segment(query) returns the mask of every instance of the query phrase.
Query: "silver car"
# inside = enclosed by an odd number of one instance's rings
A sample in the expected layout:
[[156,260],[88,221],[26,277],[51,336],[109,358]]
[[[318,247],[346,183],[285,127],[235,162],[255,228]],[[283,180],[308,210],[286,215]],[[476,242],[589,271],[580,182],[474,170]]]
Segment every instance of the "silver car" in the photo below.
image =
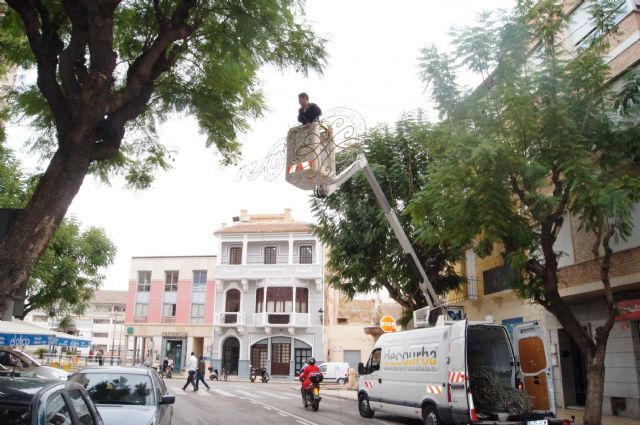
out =
[[0,366],[4,366],[0,370],[0,376],[10,376],[31,377],[47,379],[67,380],[68,376],[67,372],[63,370],[43,365],[31,356],[25,353],[6,347],[0,347]]

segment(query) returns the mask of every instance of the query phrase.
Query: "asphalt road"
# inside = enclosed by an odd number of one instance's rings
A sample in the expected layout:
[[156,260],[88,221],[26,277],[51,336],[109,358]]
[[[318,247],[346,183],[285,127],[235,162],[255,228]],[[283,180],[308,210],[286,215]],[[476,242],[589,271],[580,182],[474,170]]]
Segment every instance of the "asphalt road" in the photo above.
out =
[[315,412],[302,406],[302,402],[296,383],[267,383],[269,384],[242,382],[208,382],[212,390],[208,391],[201,385],[200,391],[195,392],[189,387],[186,392],[181,389],[185,382],[181,379],[167,379],[165,381],[170,390],[176,394],[172,425],[208,425],[212,424],[229,425],[250,425],[254,424],[265,425],[340,425],[348,424],[377,425],[385,424],[400,425],[420,425],[421,421],[376,414],[372,420],[360,417],[355,400],[341,398],[331,395],[332,391],[321,391],[322,398],[319,411]]

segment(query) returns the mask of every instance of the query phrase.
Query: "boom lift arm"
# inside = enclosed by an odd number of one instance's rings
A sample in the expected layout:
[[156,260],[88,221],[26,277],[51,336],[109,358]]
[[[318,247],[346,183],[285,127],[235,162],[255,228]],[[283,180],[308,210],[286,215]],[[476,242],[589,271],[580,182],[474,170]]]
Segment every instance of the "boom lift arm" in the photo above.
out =
[[[318,186],[315,191],[315,196],[319,198],[323,198],[328,196],[334,192],[343,184],[352,177],[359,171],[362,171],[368,183],[372,189],[379,205],[383,209],[384,214],[401,246],[404,253],[405,259],[418,281],[421,289],[429,305],[429,311],[439,306],[438,299],[425,271],[416,254],[394,211],[391,207],[364,155],[360,155],[356,161],[336,177],[333,183],[323,186]],[[427,318],[430,316],[427,311]]]

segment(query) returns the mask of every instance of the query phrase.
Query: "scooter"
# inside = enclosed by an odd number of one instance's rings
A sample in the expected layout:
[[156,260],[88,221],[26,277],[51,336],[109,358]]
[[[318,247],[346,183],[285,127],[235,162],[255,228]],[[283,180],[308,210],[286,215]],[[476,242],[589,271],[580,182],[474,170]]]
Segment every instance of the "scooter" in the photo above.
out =
[[218,369],[215,369],[211,366],[209,366],[208,369],[210,372],[209,378],[212,382],[214,380],[218,381],[219,379],[218,373]]
[[[319,394],[320,384],[323,380],[323,376],[321,372],[313,372],[308,376],[311,382],[310,386],[302,390],[303,404],[305,408],[311,408],[315,411],[318,411],[321,398]],[[304,382],[304,379],[301,375],[299,378],[301,382]]]
[[256,379],[256,375],[257,371],[256,368],[251,365],[250,368],[250,382],[254,383]]
[[262,384],[263,383],[268,383],[270,377],[268,373],[266,368],[262,368],[261,377]]

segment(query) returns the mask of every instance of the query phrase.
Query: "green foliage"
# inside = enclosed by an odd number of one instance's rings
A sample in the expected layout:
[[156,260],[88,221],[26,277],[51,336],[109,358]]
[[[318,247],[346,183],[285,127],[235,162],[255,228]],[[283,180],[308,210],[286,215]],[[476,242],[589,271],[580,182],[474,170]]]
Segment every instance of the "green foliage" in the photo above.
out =
[[[428,305],[404,259],[402,250],[363,174],[356,174],[327,199],[312,199],[312,209],[319,222],[314,232],[331,248],[328,252],[329,283],[351,297],[357,294],[386,289],[392,297],[406,309],[410,311]],[[365,150],[367,159],[391,205],[396,211],[405,231],[437,292],[441,293],[457,287],[461,280],[451,267],[460,257],[460,247],[430,237],[417,234],[404,207],[416,192],[421,190],[430,168],[431,156],[442,148],[435,143],[431,127],[420,120],[405,118],[391,128],[382,125],[370,131],[365,138]],[[339,170],[355,161],[359,152],[348,151],[337,158]]]
[[[624,238],[630,234],[631,210],[640,193],[637,176],[637,148],[638,132],[635,126],[622,124],[611,113],[612,107],[629,109],[638,100],[636,80],[632,80],[618,103],[614,103],[615,94],[610,91],[606,64],[603,59],[608,47],[603,34],[611,30],[611,17],[620,2],[604,1],[593,7],[596,36],[573,59],[559,47],[568,18],[557,1],[546,0],[533,3],[521,1],[514,15],[506,18],[497,29],[484,17],[486,29],[496,34],[496,67],[485,83],[453,105],[441,95],[456,83],[453,67],[446,57],[434,51],[431,57],[421,62],[423,80],[431,89],[432,98],[446,120],[438,124],[447,141],[447,149],[430,167],[429,178],[422,191],[415,196],[409,208],[421,232],[459,245],[475,241],[475,251],[482,256],[489,255],[498,243],[505,244],[505,262],[529,274],[527,280],[514,282],[515,288],[521,296],[535,300],[546,306],[557,289],[557,260],[562,253],[552,249],[567,213],[579,217],[585,229],[592,231],[603,223],[615,223],[615,237]],[[484,73],[484,68],[477,61],[486,49],[486,43],[481,43],[475,51],[468,31],[461,31],[456,43],[466,47],[459,52],[472,70]],[[439,227],[432,226],[429,217],[442,217]],[[433,63],[447,64],[443,69],[434,68]],[[449,76],[443,82],[441,74]]]
[[95,292],[104,283],[104,276],[100,271],[113,263],[117,249],[107,237],[102,229],[91,227],[83,231],[77,221],[73,218],[64,220],[55,233],[47,248],[32,270],[27,290],[28,303],[25,308],[26,312],[35,309],[41,309],[47,311],[50,316],[58,316],[68,314],[78,315],[83,313]]
[[[31,271],[27,291],[27,303],[25,307],[25,314],[34,309],[43,309],[53,316],[63,314],[81,314],[93,296],[95,290],[101,286],[104,280],[101,270],[112,264],[115,258],[116,248],[101,228],[91,227],[83,231],[78,220],[71,218],[62,221],[45,251]],[[29,177],[22,173],[20,162],[14,158],[12,152],[0,145],[0,208],[24,208],[39,179],[38,175]]]
[[[292,67],[305,75],[311,71],[321,71],[325,63],[325,40],[313,33],[304,19],[303,2],[295,0],[191,1],[163,0],[158,1],[136,0],[119,3],[113,11],[113,27],[110,33],[96,35],[82,32],[88,29],[73,20],[83,18],[85,5],[79,3],[63,8],[59,2],[44,2],[61,48],[57,53],[59,61],[65,53],[73,51],[73,42],[82,43],[86,37],[112,37],[111,47],[117,61],[113,75],[104,76],[112,79],[109,93],[115,97],[123,93],[131,83],[130,78],[145,57],[171,28],[182,28],[180,8],[188,7],[184,24],[190,32],[169,45],[165,51],[166,69],[148,82],[153,94],[140,111],[132,113],[125,125],[126,134],[116,154],[92,163],[91,172],[107,182],[113,175],[122,175],[130,187],[145,188],[152,183],[154,170],[171,168],[171,153],[158,139],[157,126],[178,114],[187,114],[195,117],[202,133],[207,137],[206,144],[218,150],[225,165],[238,160],[240,145],[236,139],[237,133],[248,129],[248,121],[262,115],[265,104],[257,74],[261,66],[269,64],[279,68]],[[61,124],[41,93],[42,87],[28,82],[11,91],[11,117],[26,120],[36,131],[30,142],[32,150],[48,161],[58,149]],[[11,69],[17,68],[21,71],[33,71],[36,67],[35,56],[25,38],[25,27],[17,12],[5,5],[0,13],[0,49],[3,61],[0,67],[0,79]],[[81,87],[92,82],[87,76],[95,63],[111,60],[110,53],[88,48],[74,63],[74,77]],[[55,75],[67,97],[69,85],[60,68]],[[105,115],[116,113],[103,105],[96,105],[96,109],[105,109]],[[89,135],[88,143],[98,142],[100,135]],[[114,100],[105,97],[105,104]]]

